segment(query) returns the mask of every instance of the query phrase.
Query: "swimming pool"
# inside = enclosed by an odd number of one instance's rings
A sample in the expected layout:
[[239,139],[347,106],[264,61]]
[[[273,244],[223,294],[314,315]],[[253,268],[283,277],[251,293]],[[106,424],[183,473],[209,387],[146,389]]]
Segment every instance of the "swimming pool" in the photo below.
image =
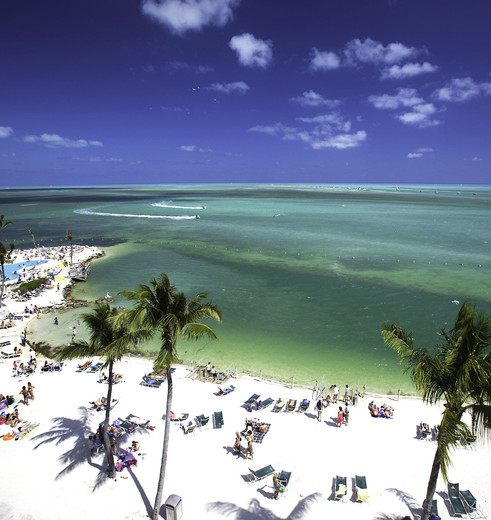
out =
[[5,264],[4,268],[5,270],[5,275],[7,280],[12,280],[17,278],[16,271],[25,267],[29,267],[35,265],[40,265],[48,262],[46,260],[38,260],[34,261],[29,261],[21,262],[13,264]]

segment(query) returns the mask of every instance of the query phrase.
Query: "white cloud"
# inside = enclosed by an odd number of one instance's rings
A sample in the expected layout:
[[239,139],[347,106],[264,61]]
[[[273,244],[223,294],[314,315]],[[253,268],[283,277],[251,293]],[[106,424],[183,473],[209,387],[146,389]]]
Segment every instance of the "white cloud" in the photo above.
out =
[[242,81],[226,83],[215,83],[209,86],[208,89],[211,90],[227,94],[235,92],[245,94],[250,88],[246,83]]
[[212,150],[208,148],[201,148],[194,145],[183,145],[178,148],[182,151],[189,152],[200,152],[202,153],[207,152],[211,152]]
[[244,33],[243,34],[232,37],[229,43],[230,48],[236,52],[239,61],[242,65],[250,67],[258,67],[265,68],[272,62],[272,42],[255,38],[251,33]]
[[441,122],[437,120],[432,119],[431,117],[436,111],[434,105],[430,103],[423,104],[415,105],[412,108],[412,112],[407,112],[397,117],[401,122],[405,124],[417,126],[421,128],[425,127],[434,126],[441,124]]
[[420,158],[424,155],[421,153],[416,153],[412,152],[414,153],[408,153],[407,156],[410,159]]
[[397,109],[402,106],[407,107],[423,103],[424,100],[420,97],[415,89],[407,88],[397,90],[399,91],[394,95],[382,94],[384,95],[373,95],[369,96],[368,101],[373,104],[374,107],[380,109]]
[[249,129],[249,131],[266,134],[275,137],[279,137],[283,140],[288,141],[298,141],[308,144],[312,149],[317,150],[326,148],[345,149],[359,146],[362,142],[366,140],[367,135],[365,131],[360,131],[353,133],[349,133],[351,130],[351,123],[343,119],[340,114],[335,113],[333,114],[327,114],[310,118],[300,118],[297,120],[310,126],[307,128],[289,127],[280,123],[267,126],[263,125],[259,125]]
[[305,107],[312,107],[327,106],[333,108],[341,104],[341,101],[337,100],[332,100],[324,98],[319,94],[312,90],[306,91],[300,96],[296,97],[290,99],[290,101]]
[[28,135],[23,138],[23,141],[29,143],[41,143],[50,148],[84,148],[92,146],[99,147],[103,146],[102,142],[94,140],[88,140],[82,139],[74,140],[62,137],[56,134],[48,134],[44,133],[39,136]]
[[394,65],[383,70],[381,75],[381,79],[403,79],[437,71],[438,67],[427,62],[422,63],[407,63],[402,66]]
[[471,158],[466,158],[463,160],[467,161],[478,162],[482,161],[482,158],[475,156]]
[[344,149],[356,147],[366,140],[367,135],[365,131],[359,131],[353,134],[347,134],[337,135],[324,140],[314,141],[312,144],[312,148],[317,150],[320,149],[327,148]]
[[341,61],[337,54],[333,52],[327,51],[320,51],[314,47],[311,52],[311,56],[310,67],[313,70],[331,70],[339,68],[341,65]]
[[465,78],[455,78],[449,81],[446,86],[435,91],[434,95],[438,100],[446,102],[464,102],[474,98],[478,97],[482,94],[487,95],[491,95],[491,83],[476,83],[470,76]]
[[413,57],[420,53],[415,47],[407,47],[400,43],[389,43],[386,47],[380,42],[368,38],[363,41],[356,39],[352,40],[346,44],[344,52],[348,64],[356,65],[357,63],[376,64],[394,64]]
[[172,31],[178,34],[182,34],[189,30],[199,30],[206,26],[212,25],[219,26],[225,26],[233,17],[233,10],[240,2],[240,0],[143,0],[142,10],[144,14],[167,27]]
[[0,139],[3,138],[7,138],[14,134],[12,127],[6,127],[0,126]]
[[417,149],[417,152],[420,153],[428,153],[433,152],[433,149],[431,148],[421,148]]

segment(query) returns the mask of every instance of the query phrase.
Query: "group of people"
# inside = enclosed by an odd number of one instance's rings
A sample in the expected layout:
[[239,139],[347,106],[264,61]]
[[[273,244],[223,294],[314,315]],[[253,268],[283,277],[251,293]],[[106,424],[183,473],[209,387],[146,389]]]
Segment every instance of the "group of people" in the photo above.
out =
[[374,417],[392,418],[393,416],[394,408],[384,403],[382,406],[378,407],[377,406],[374,402],[375,401],[371,401],[368,406],[371,416]]
[[203,375],[204,377],[213,378],[213,381],[216,381],[217,377],[217,371],[214,365],[211,365],[211,362],[209,361],[205,368],[204,372],[203,370]]
[[16,363],[18,362],[14,360],[12,370],[14,376],[20,377],[24,375],[27,375],[35,371],[37,367],[37,361],[35,356],[31,356],[31,357],[28,363],[24,364],[24,362]]
[[[253,437],[252,425],[251,429],[247,431],[245,435],[245,439],[247,443],[244,454],[245,458],[253,460],[254,453],[253,449],[254,435]],[[236,438],[233,447],[234,454],[239,455],[239,457],[242,453],[241,434],[238,432],[236,432]]]
[[29,405],[29,400],[34,400],[34,389],[35,387],[31,384],[30,380],[27,385],[27,387],[23,386],[21,392],[20,390],[19,394],[22,395],[24,404],[27,406]]

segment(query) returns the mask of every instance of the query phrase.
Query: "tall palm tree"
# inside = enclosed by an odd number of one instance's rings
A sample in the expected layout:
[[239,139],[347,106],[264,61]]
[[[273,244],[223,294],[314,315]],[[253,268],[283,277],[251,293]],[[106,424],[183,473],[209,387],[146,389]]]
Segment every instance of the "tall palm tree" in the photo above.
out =
[[166,368],[168,385],[165,426],[160,472],[156,497],[153,512],[153,520],[158,520],[161,505],[167,460],[170,426],[170,416],[173,393],[171,366],[177,359],[176,346],[178,338],[197,339],[205,336],[217,340],[215,332],[208,326],[198,321],[208,317],[221,322],[221,313],[217,307],[208,302],[201,302],[207,297],[207,293],[199,293],[192,299],[188,301],[183,293],[176,290],[165,273],[161,273],[159,280],[154,278],[146,285],[140,284],[135,291],[121,291],[123,296],[134,303],[134,308],[124,312],[124,318],[137,329],[142,329],[154,333],[160,334],[161,346],[154,363],[154,370]]
[[36,247],[35,239],[34,234],[32,228],[30,228],[29,230],[28,228],[28,233],[30,234],[33,241],[34,247]]
[[[5,283],[6,279],[5,274],[5,260],[9,259],[15,247],[13,243],[10,244],[10,252],[1,241],[0,242],[0,257],[1,275],[2,281],[1,279],[0,302],[0,306],[1,308],[3,296],[5,288]],[[4,220],[5,216],[2,214],[0,217],[0,229],[12,224],[12,222]]]
[[67,232],[65,239],[70,242],[71,252],[71,258],[70,265],[74,264],[73,263],[73,240],[71,231],[67,231]]
[[89,341],[79,340],[58,349],[56,353],[56,359],[60,360],[84,358],[96,356],[100,356],[104,363],[102,369],[108,369],[108,384],[103,442],[108,464],[108,475],[111,479],[115,474],[115,467],[114,458],[107,433],[107,429],[110,422],[110,405],[112,401],[113,375],[114,363],[121,360],[124,355],[134,350],[140,340],[148,338],[148,334],[128,331],[127,327],[122,323],[115,321],[120,311],[115,308],[111,308],[107,303],[97,306],[92,312],[83,314],[82,318],[90,333]]
[[[491,422],[491,317],[478,312],[464,303],[458,313],[453,328],[447,333],[443,328],[440,334],[445,341],[441,344],[436,345],[433,353],[414,347],[412,333],[392,323],[382,324],[382,335],[385,343],[396,351],[415,385],[422,395],[424,401],[432,404],[444,400],[444,410],[439,428],[436,451],[431,469],[423,511],[421,520],[429,519],[430,510],[440,469],[445,482],[451,465],[451,451],[457,447],[467,445],[470,439],[490,433]],[[472,419],[470,428],[463,420],[463,416],[468,413]]]

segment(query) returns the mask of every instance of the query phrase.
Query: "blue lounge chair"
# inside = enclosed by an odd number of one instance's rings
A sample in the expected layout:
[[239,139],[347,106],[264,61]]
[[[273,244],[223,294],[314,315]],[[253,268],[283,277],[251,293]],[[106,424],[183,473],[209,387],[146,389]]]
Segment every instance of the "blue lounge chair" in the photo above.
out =
[[140,385],[154,388],[158,388],[162,385],[163,381],[161,380],[157,380],[144,375],[141,382],[140,381]]
[[249,485],[257,482],[271,475],[275,472],[274,468],[270,465],[268,465],[256,471],[252,470],[249,468],[250,473],[251,474],[246,477],[248,481]]
[[300,412],[306,412],[308,409],[310,405],[310,400],[306,399],[303,399],[300,403],[297,411]]

